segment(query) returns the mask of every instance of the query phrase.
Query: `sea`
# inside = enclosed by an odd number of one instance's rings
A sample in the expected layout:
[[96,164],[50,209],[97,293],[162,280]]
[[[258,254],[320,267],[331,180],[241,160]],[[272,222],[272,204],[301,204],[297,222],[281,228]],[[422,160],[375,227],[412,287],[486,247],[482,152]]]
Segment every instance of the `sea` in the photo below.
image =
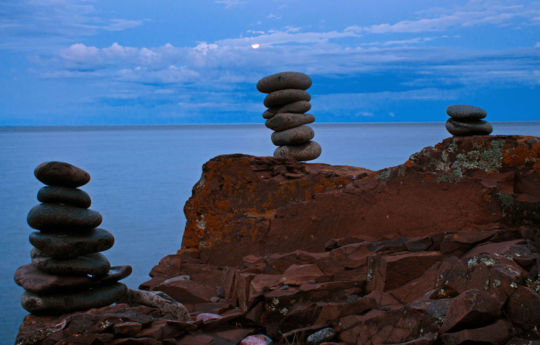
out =
[[[183,207],[192,192],[192,186],[200,179],[203,163],[218,155],[240,153],[258,156],[271,156],[275,148],[270,139],[271,131],[262,124],[238,125],[120,126],[88,127],[0,127],[0,228],[3,239],[0,245],[0,344],[13,344],[20,324],[26,313],[20,305],[20,297],[24,290],[13,282],[13,274],[19,266],[29,263],[31,246],[27,238],[32,230],[26,223],[27,212],[37,203],[37,191],[43,186],[33,175],[34,168],[40,163],[53,160],[69,162],[89,172],[92,180],[82,188],[92,197],[92,209],[99,211],[104,218],[101,227],[110,231],[115,237],[115,245],[105,253],[112,265],[132,265],[133,273],[123,281],[132,288],[149,279],[148,273],[164,256],[175,253],[180,247],[185,222]],[[350,165],[376,170],[404,163],[411,154],[427,146],[432,146],[449,136],[442,123],[343,123],[339,124],[319,123],[313,125],[316,140],[322,147],[322,154],[315,162],[336,165]],[[493,122],[494,134],[514,134],[540,136],[540,122]]]

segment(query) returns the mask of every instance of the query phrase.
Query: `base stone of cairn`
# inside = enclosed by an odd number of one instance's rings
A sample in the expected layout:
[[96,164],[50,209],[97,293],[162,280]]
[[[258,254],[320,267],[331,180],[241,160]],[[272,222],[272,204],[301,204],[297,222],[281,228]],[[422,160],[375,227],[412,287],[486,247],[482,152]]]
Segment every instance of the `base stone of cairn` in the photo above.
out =
[[46,162],[39,165],[34,172],[37,179],[47,185],[39,191],[37,197],[42,203],[32,208],[27,217],[28,224],[33,228],[39,230],[30,234],[30,242],[34,247],[31,252],[32,263],[19,267],[14,276],[15,282],[26,290],[21,299],[22,307],[33,314],[58,314],[104,306],[114,303],[125,295],[127,287],[118,281],[128,276],[132,270],[131,266],[111,266],[106,257],[99,252],[112,248],[114,241],[114,236],[105,229],[97,228],[103,222],[99,212],[89,209],[91,202],[90,196],[85,192],[77,188],[89,182],[90,176],[87,172],[68,163],[60,162]]
[[269,108],[263,113],[263,118],[267,119],[265,126],[275,131],[271,137],[273,144],[279,146],[274,152],[274,157],[291,157],[300,161],[306,161],[315,159],[321,155],[321,146],[316,142],[311,140],[315,136],[312,128],[306,125],[315,121],[315,117],[310,114],[305,114],[311,107],[310,103],[311,97],[307,90],[312,84],[310,77],[305,74],[297,72],[282,72],[262,78],[257,84],[257,88],[260,92],[268,94],[264,101],[264,105]]
[[448,132],[455,136],[489,135],[493,130],[492,126],[489,122],[482,120],[487,115],[486,111],[478,107],[467,105],[449,105],[446,110],[447,114],[450,116],[445,125]]

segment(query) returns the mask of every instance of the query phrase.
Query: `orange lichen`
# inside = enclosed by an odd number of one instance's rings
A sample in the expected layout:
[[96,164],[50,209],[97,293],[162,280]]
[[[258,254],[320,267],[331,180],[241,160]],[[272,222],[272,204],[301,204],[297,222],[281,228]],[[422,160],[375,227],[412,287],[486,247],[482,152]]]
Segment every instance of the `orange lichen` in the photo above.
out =
[[[525,142],[521,142],[512,149],[504,151],[503,154],[503,163],[510,166],[517,166],[526,164],[526,163],[540,159],[540,143],[536,143],[531,146]],[[536,161],[535,165],[538,163]]]

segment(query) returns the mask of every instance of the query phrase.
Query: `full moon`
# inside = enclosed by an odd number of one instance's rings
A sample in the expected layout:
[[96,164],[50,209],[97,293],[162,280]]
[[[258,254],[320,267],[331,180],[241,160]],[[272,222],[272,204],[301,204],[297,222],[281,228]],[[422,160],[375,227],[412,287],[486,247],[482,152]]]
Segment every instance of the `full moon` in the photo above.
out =
[[258,49],[260,46],[260,44],[256,43],[252,44],[251,43],[251,47],[254,49]]

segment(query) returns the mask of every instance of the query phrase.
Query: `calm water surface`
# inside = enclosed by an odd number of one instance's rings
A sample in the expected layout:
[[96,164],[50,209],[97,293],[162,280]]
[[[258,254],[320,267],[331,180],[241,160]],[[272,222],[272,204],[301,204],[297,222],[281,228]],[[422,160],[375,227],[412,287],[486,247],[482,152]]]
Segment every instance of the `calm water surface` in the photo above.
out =
[[[0,266],[2,283],[0,287],[0,344],[13,344],[19,325],[25,314],[19,302],[23,290],[13,282],[13,274],[17,267],[30,262],[28,236],[31,230],[26,223],[26,216],[31,207],[37,204],[36,193],[43,185],[33,177],[33,170],[39,163],[49,160],[67,161],[88,171],[92,177],[90,183],[82,187],[92,198],[92,209],[99,211],[103,217],[102,227],[113,233],[116,240],[114,247],[104,253],[113,265],[131,264],[135,272],[123,282],[134,288],[147,279],[149,271],[163,256],[176,252],[180,245],[185,220],[182,209],[191,192],[192,187],[200,177],[202,164],[218,154],[241,153],[269,157],[275,149],[270,140],[271,131],[260,125],[222,125],[210,126],[132,127],[118,128],[0,128],[0,226],[4,239],[0,245]],[[360,166],[374,170],[403,163],[412,154],[449,136],[441,123],[417,124],[314,124],[316,139],[321,145],[324,153],[314,162]],[[530,123],[494,123],[495,134],[519,134],[540,136],[540,122]]]

